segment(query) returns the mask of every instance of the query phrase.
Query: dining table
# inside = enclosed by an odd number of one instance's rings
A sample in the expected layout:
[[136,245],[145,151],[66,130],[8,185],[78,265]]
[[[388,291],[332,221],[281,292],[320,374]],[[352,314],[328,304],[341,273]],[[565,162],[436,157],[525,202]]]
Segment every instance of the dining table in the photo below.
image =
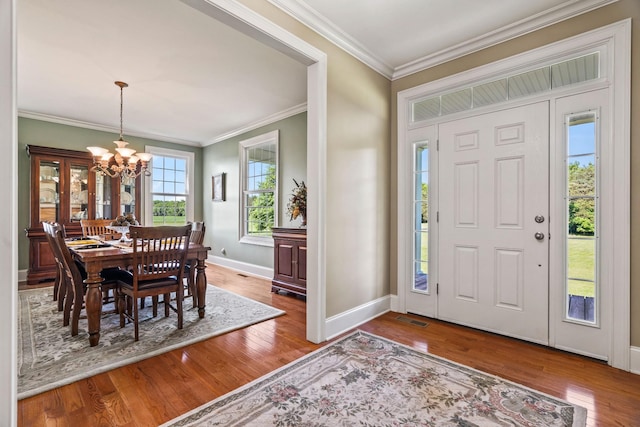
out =
[[[103,280],[100,274],[103,269],[117,267],[124,269],[130,269],[133,263],[133,249],[131,245],[118,241],[100,241],[96,236],[94,244],[77,245],[71,240],[68,245],[72,255],[76,261],[83,265],[87,273],[86,283],[87,287],[85,298],[85,309],[88,322],[89,342],[92,347],[98,345],[100,338],[100,331],[103,297],[101,286]],[[193,305],[197,304],[199,318],[203,318],[205,314],[207,280],[205,272],[205,263],[210,247],[190,242],[187,254],[187,260],[195,261],[196,267],[196,293]]]

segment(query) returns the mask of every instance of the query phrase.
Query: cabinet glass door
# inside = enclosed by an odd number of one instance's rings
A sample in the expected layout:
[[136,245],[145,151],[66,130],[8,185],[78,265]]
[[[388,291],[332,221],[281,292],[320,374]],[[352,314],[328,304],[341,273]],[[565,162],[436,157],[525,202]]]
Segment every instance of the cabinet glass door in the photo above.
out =
[[124,215],[131,214],[135,215],[137,202],[136,197],[136,178],[128,178],[124,177],[121,181],[120,196],[120,212],[115,215]]
[[112,211],[112,178],[110,178],[100,174],[96,174],[96,192],[95,196],[96,210],[95,219],[111,219],[115,217],[114,213]]
[[39,222],[44,221],[55,222],[59,221],[60,215],[60,166],[59,162],[53,161],[40,161],[39,166]]
[[70,168],[69,199],[69,209],[71,222],[80,221],[80,220],[89,218],[88,209],[89,211],[89,181],[88,183],[89,168],[84,165],[72,165]]

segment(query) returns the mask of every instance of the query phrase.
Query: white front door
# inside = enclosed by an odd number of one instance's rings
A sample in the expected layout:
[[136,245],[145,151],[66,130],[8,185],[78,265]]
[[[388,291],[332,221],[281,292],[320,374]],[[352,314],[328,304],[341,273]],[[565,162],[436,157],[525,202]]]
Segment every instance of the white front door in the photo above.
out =
[[438,126],[439,150],[439,167],[438,318],[542,344],[548,344],[549,201],[549,107],[546,101],[443,123]]

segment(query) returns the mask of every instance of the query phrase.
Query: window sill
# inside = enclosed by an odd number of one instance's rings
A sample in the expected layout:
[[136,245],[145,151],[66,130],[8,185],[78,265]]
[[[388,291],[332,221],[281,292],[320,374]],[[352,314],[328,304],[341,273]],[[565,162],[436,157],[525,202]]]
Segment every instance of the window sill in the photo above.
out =
[[244,236],[240,238],[239,242],[241,243],[254,245],[258,246],[273,247],[274,245],[273,238],[271,237],[258,237],[248,236]]

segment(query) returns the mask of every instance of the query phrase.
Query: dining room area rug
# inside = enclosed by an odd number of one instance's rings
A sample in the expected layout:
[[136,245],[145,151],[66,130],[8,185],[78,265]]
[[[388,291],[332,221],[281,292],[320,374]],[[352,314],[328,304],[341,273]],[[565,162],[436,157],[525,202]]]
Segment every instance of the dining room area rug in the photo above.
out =
[[506,426],[547,427],[551,426],[582,427],[586,424],[586,409],[529,388],[362,331],[357,331],[349,335],[215,400],[164,424],[163,427],[196,426],[387,426],[399,425],[420,426]]
[[133,324],[127,323],[124,328],[120,328],[119,315],[115,313],[113,303],[104,304],[101,320],[100,342],[96,347],[90,347],[88,339],[88,328],[86,316],[81,317],[79,323],[79,335],[71,337],[71,327],[63,327],[63,313],[57,310],[57,303],[53,299],[53,286],[19,291],[18,328],[18,400],[22,399],[60,386],[175,349],[282,315],[283,311],[209,284],[207,288],[205,316],[200,320],[197,307],[193,307],[192,298],[185,298],[183,308],[184,314],[183,329],[177,329],[177,314],[172,310],[169,317],[164,316],[163,306],[159,307],[158,316],[153,317],[149,298],[145,308],[140,310],[140,341],[134,342]]

